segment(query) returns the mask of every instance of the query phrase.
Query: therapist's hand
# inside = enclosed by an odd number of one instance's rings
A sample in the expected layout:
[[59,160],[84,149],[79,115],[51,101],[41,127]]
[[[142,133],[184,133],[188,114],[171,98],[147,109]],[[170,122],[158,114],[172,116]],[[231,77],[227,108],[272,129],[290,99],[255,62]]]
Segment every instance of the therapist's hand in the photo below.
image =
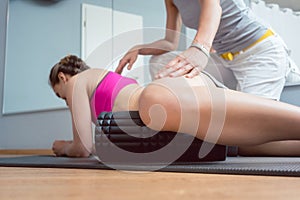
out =
[[124,56],[119,62],[119,64],[115,71],[117,73],[121,74],[123,70],[126,66],[127,64],[127,69],[130,70],[131,70],[132,66],[137,59],[138,55],[138,49],[135,49],[128,51]]
[[154,77],[157,79],[165,77],[177,77],[185,75],[185,77],[190,78],[192,78],[200,74],[200,73],[206,66],[208,62],[208,58],[207,55],[200,50],[194,47],[191,47],[186,50],[180,54],[166,65],[163,69],[159,71],[157,75]]

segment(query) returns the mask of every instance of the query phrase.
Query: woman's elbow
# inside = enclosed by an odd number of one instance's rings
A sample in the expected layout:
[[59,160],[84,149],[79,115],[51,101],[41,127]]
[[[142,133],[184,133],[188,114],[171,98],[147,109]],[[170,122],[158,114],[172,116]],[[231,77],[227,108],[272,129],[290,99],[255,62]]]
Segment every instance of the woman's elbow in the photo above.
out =
[[92,154],[88,151],[85,151],[81,153],[79,157],[81,157],[86,158],[90,156]]
[[72,153],[70,154],[73,154],[69,156],[73,157],[81,157],[85,158],[90,156],[92,152],[92,147],[81,145],[83,144],[76,144],[78,145],[74,145]]
[[71,157],[86,158],[90,156],[92,154],[87,150],[79,150],[73,153],[75,154],[69,156],[71,156]]
[[92,148],[94,147],[90,146],[92,147],[88,146],[90,147],[82,147],[80,153],[80,157],[89,157],[90,156],[92,152]]

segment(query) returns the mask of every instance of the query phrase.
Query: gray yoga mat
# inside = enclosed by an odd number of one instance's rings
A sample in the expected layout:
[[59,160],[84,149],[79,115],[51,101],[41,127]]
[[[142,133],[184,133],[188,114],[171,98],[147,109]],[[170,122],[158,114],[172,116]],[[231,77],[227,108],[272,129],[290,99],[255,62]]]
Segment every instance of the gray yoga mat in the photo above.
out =
[[[126,164],[120,164],[116,163],[113,165],[115,169],[126,170],[131,170],[146,171],[153,170],[157,171],[174,172],[199,173],[220,174],[252,175],[284,176],[300,176],[300,158],[296,157],[229,157],[224,161],[193,163],[176,163],[164,167],[160,164]],[[85,158],[72,158],[62,157],[46,156],[41,156],[6,157],[0,159],[0,167],[27,167],[50,168],[66,168],[89,169],[113,169],[98,161],[95,157]]]

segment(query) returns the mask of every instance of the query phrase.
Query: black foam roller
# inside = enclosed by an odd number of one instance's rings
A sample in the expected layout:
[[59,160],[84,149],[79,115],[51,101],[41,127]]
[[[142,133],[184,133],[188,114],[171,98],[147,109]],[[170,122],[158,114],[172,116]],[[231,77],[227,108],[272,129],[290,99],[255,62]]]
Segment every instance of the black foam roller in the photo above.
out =
[[[110,142],[122,149],[130,152],[139,153],[147,153],[159,150],[171,142],[178,133],[180,138],[180,142],[172,143],[175,147],[179,147],[181,145],[185,145],[185,141],[192,141],[188,148],[186,150],[175,162],[192,162],[215,161],[221,161],[226,159],[226,146],[220,145],[214,145],[209,153],[204,158],[199,158],[199,153],[200,147],[206,143],[188,134],[165,131],[157,132],[145,126],[140,117],[138,111],[123,111],[121,112],[103,112],[98,117],[98,124],[95,129],[95,136],[96,150],[97,152],[104,148],[112,148],[104,137],[108,138]],[[110,161],[115,161],[113,157]]]

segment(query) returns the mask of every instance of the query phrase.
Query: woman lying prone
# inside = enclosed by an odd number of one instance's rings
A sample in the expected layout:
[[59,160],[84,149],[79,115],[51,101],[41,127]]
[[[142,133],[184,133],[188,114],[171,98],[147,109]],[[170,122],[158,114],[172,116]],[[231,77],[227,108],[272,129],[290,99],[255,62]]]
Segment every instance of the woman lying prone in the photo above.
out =
[[[60,60],[51,70],[49,77],[49,82],[57,96],[65,100],[72,115],[73,141],[54,141],[53,150],[57,156],[88,157],[93,151],[92,122],[96,124],[97,116],[104,111],[125,111],[129,110],[138,111],[142,120],[149,128],[160,131],[166,131],[181,132],[193,135],[202,140],[219,144],[246,147],[253,152],[256,147],[262,151],[282,155],[300,155],[300,108],[292,105],[262,98],[216,86],[212,78],[208,75],[203,73],[193,78],[182,77],[157,79],[146,86],[141,86],[134,80],[104,69],[91,69],[86,63],[76,56],[70,55]],[[285,148],[276,153],[277,146]]]

